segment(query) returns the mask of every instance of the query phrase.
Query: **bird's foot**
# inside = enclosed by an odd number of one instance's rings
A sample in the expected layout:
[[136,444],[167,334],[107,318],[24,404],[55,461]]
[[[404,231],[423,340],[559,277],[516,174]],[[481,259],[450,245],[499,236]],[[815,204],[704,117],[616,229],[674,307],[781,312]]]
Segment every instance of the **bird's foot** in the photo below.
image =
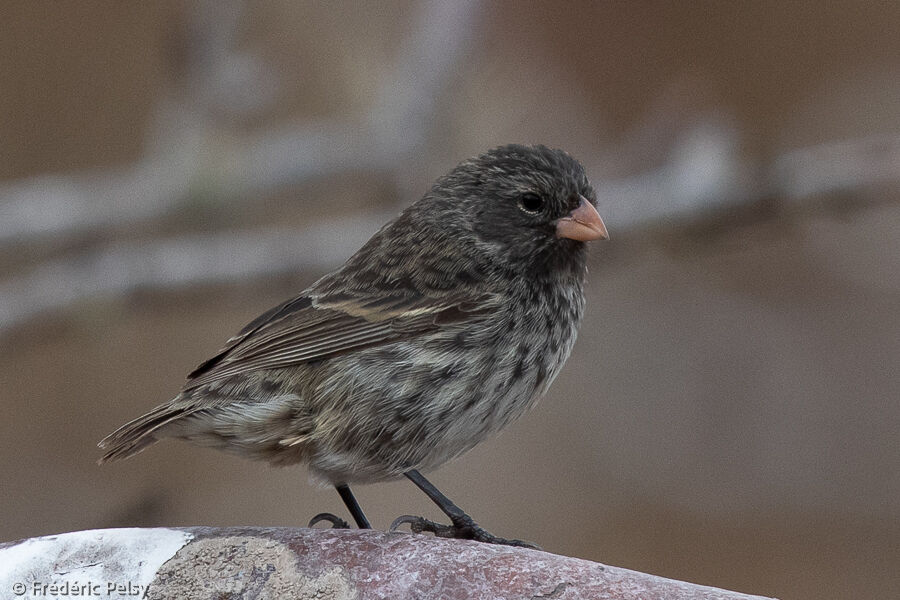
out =
[[312,528],[317,524],[323,521],[331,522],[332,526],[331,529],[349,529],[350,527],[348,522],[333,514],[329,513],[321,513],[314,516],[309,522],[307,527]]
[[494,535],[482,528],[467,515],[450,519],[453,525],[445,525],[421,517],[409,515],[402,515],[393,521],[390,527],[392,532],[404,524],[409,524],[412,533],[432,532],[436,537],[473,540],[486,543],[522,547],[541,550],[539,546],[532,543],[520,540],[502,538]]

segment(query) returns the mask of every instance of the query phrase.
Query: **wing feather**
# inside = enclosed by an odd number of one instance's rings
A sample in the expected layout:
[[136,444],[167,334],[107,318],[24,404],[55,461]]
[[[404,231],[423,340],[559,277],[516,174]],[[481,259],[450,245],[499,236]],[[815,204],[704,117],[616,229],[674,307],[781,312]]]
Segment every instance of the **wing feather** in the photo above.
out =
[[497,298],[492,295],[457,294],[440,297],[429,297],[403,289],[403,292],[356,299],[343,294],[335,297],[306,295],[290,300],[264,313],[227,342],[225,347],[215,356],[202,364],[189,375],[186,390],[239,374],[256,370],[280,368],[329,358],[357,350],[418,336],[450,324],[478,318],[493,311],[497,305]]

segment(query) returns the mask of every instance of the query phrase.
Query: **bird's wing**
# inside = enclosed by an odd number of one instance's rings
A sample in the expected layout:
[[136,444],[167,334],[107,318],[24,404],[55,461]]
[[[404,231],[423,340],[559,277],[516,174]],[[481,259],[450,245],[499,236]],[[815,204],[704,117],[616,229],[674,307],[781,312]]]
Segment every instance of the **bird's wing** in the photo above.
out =
[[186,390],[237,374],[255,370],[279,368],[332,357],[363,348],[379,345],[424,334],[446,325],[479,318],[497,309],[498,301],[495,295],[458,294],[435,298],[407,290],[395,293],[383,293],[375,296],[355,297],[343,294],[317,295],[302,295],[273,308],[258,317],[227,342],[224,348],[189,374]]

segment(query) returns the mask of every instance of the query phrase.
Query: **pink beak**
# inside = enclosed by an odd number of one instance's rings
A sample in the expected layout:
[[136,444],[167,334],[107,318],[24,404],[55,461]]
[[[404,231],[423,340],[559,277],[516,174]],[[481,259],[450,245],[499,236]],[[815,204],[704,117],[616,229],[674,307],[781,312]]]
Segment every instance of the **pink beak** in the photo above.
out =
[[567,216],[557,220],[556,230],[557,236],[580,241],[590,241],[599,239],[608,240],[609,236],[603,220],[592,204],[582,196],[580,205]]

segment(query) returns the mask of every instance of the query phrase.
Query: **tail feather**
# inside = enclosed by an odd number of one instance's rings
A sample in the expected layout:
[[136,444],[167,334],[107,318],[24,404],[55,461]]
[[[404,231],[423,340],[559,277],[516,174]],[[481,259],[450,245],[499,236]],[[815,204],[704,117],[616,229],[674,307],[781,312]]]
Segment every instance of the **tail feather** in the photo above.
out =
[[98,460],[99,464],[128,458],[140,452],[158,441],[160,437],[153,435],[163,427],[185,416],[193,411],[184,407],[177,407],[169,403],[158,406],[148,413],[137,418],[125,424],[107,436],[99,442],[98,446],[107,452]]

